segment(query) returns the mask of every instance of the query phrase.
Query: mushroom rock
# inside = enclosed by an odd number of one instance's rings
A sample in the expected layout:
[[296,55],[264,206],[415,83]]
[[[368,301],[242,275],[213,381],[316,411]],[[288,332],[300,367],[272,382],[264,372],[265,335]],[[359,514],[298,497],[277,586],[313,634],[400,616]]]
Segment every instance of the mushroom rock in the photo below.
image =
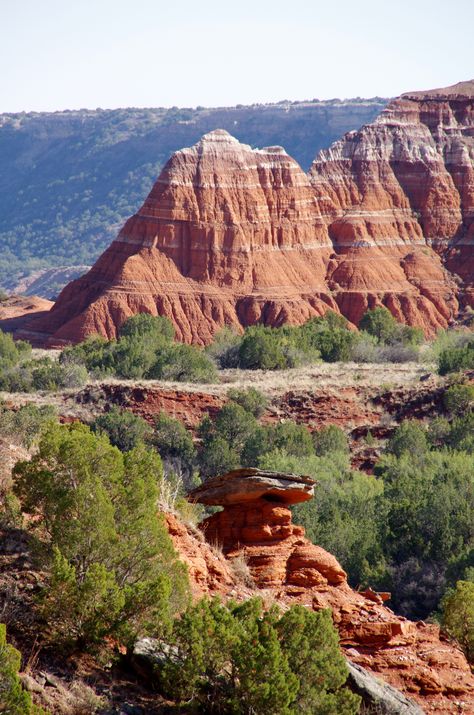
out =
[[188,495],[190,501],[223,506],[222,510],[205,519],[200,526],[208,543],[220,545],[228,562],[240,556],[246,561],[256,587],[285,605],[299,603],[315,610],[330,608],[340,636],[341,645],[351,661],[365,668],[422,704],[426,712],[452,713],[460,703],[466,712],[474,711],[474,677],[462,652],[440,637],[439,627],[421,622],[415,623],[393,613],[384,603],[390,595],[376,593],[371,589],[359,593],[349,586],[346,574],[335,557],[306,538],[302,526],[293,525],[289,506],[312,498],[316,482],[307,477],[265,471],[257,469],[242,469],[209,479]]
[[199,344],[209,343],[220,326],[231,325],[237,329],[260,321],[274,325],[290,322],[301,322],[330,308],[338,310],[325,285],[326,269],[332,247],[308,177],[282,147],[255,149],[240,143],[224,130],[216,130],[203,136],[197,144],[172,154],[140,210],[125,223],[117,238],[86,275],[66,286],[51,313],[31,326],[32,331],[45,333],[51,345],[78,341],[95,332],[114,339],[120,326],[130,316],[140,312],[165,315],[174,322],[178,339]]

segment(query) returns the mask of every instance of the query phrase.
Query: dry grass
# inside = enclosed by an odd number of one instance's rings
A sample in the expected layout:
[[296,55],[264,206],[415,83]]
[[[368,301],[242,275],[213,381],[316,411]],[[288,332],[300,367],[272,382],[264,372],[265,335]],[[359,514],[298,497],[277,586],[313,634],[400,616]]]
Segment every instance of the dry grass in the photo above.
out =
[[249,588],[255,588],[255,582],[249,567],[247,557],[243,551],[236,556],[228,560],[231,570],[231,571],[237,583]]
[[230,387],[241,389],[253,386],[269,396],[281,395],[289,389],[298,391],[311,390],[318,388],[336,388],[356,386],[378,386],[383,383],[392,383],[398,386],[417,382],[423,374],[435,371],[435,364],[405,363],[395,363],[373,364],[347,362],[349,363],[319,363],[315,365],[276,371],[230,369],[219,371],[220,382],[207,384],[151,380],[132,381],[128,380],[109,379],[103,382],[111,384],[120,384],[137,387],[149,388],[158,387],[162,389],[178,390],[186,392],[202,392],[224,397]]
[[122,380],[111,378],[98,381],[91,380],[85,388],[69,388],[56,393],[52,392],[24,393],[0,393],[0,399],[18,407],[25,404],[52,405],[63,416],[87,422],[91,421],[106,408],[106,399],[80,404],[77,400],[77,396],[83,390],[95,386],[100,397],[101,385],[120,385],[126,388],[141,388],[147,390],[171,390],[184,393],[203,393],[224,398],[230,388],[244,389],[253,386],[271,399],[278,397],[289,391],[314,393],[320,390],[339,392],[342,388],[369,389],[382,392],[382,387],[392,387],[415,386],[423,375],[430,374],[435,383],[442,383],[443,379],[436,375],[434,363],[394,363],[376,364],[354,363],[320,363],[316,365],[278,371],[248,370],[230,369],[219,372],[220,383],[207,384],[152,380]]

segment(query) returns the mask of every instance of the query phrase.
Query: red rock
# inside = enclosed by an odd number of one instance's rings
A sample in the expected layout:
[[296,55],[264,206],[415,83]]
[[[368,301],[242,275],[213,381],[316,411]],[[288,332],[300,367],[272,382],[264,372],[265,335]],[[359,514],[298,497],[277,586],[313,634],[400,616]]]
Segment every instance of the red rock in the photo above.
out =
[[52,301],[36,296],[29,296],[13,295],[4,300],[0,301],[0,330],[7,332],[13,332],[23,327],[31,318],[34,314],[36,318],[49,312],[54,304]]
[[261,321],[271,324],[302,321],[336,306],[325,286],[326,265],[332,248],[308,178],[294,160],[280,147],[255,150],[240,143],[222,129],[206,135],[194,146],[174,153],[138,213],[126,222],[117,238],[88,273],[65,288],[48,318],[37,323],[33,329],[53,335],[50,342],[77,341],[94,332],[115,338],[117,329],[126,318],[138,312],[166,315],[173,320],[179,339],[200,344],[209,342],[217,329],[226,324],[236,328]]
[[[341,311],[356,324],[367,307],[385,304],[396,317],[412,325],[421,325],[428,334],[455,318],[458,307],[457,285],[445,268],[461,276],[465,283],[466,300],[471,300],[474,260],[472,252],[474,204],[474,151],[472,143],[472,129],[474,118],[474,80],[441,90],[407,94],[392,102],[373,123],[347,135],[329,149],[321,152],[313,164],[310,175],[322,213],[327,217],[329,234],[335,245],[335,254],[327,277]],[[435,249],[444,260],[437,259]]]
[[[292,524],[290,511],[285,504],[268,501],[264,496],[253,501],[234,502],[206,519],[201,526],[208,542],[220,545],[229,562],[239,556],[244,558],[255,583],[267,600],[271,598],[285,605],[300,603],[316,610],[330,608],[340,636],[340,642],[352,661],[370,670],[389,683],[417,700],[426,712],[447,713],[456,712],[457,702],[462,701],[465,713],[474,711],[474,677],[462,652],[445,640],[441,640],[438,627],[421,622],[415,623],[395,614],[382,603],[385,593],[376,598],[374,592],[358,593],[349,586],[345,572],[334,557],[305,538],[303,528]],[[208,554],[209,546],[199,541],[197,548],[186,545],[184,559],[191,567],[191,577],[196,570],[192,563],[198,563],[197,592],[209,594],[213,591],[198,553]],[[227,572],[225,577],[219,576],[216,592],[225,597],[235,598],[236,594],[246,595],[234,579],[232,587],[228,581],[233,572]],[[183,549],[183,535],[176,537],[177,527],[173,525],[171,535],[179,552]]]
[[428,336],[457,318],[459,305],[474,304],[474,151],[472,140],[474,117],[474,81],[441,90],[407,94],[390,103],[374,122],[350,133],[317,156],[308,177],[280,146],[254,150],[219,129],[206,135],[194,146],[173,154],[138,213],[128,220],[115,240],[86,275],[66,286],[49,315],[30,323],[28,330],[53,346],[76,341],[96,332],[113,339],[124,320],[137,312],[166,315],[174,322],[179,340],[205,345],[223,324],[241,328],[259,322],[270,325],[302,322],[329,309],[339,311],[356,325],[366,310],[385,304],[398,320],[422,327]]

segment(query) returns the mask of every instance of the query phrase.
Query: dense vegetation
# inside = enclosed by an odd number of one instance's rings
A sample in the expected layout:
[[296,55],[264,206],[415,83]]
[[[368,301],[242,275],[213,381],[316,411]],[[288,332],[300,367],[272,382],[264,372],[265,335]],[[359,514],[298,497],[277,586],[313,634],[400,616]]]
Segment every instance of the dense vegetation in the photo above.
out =
[[53,640],[68,645],[90,646],[100,642],[104,636],[114,634],[130,645],[138,633],[163,634],[169,626],[171,617],[186,604],[187,587],[184,567],[177,559],[165,527],[155,512],[163,474],[160,456],[141,445],[125,453],[112,446],[104,435],[94,435],[85,425],[62,426],[51,424],[40,440],[38,450],[31,460],[17,463],[14,470],[14,490],[24,512],[33,516],[34,531],[44,544],[50,571],[49,583],[43,597],[42,610]]
[[174,329],[170,321],[164,317],[153,317],[145,312],[128,319],[121,327],[119,340],[109,341],[98,336],[92,336],[82,343],[65,349],[61,354],[60,363],[65,366],[72,365],[85,367],[94,376],[101,377],[113,375],[122,378],[141,379],[161,379],[197,382],[209,382],[217,377],[215,365],[203,351],[193,346],[174,341]]
[[[379,455],[372,475],[351,467],[351,445],[344,430],[332,424],[313,431],[293,421],[261,424],[268,399],[256,389],[229,389],[226,402],[212,420],[204,416],[194,436],[178,421],[162,412],[150,424],[130,411],[108,406],[87,425],[59,425],[53,408],[29,405],[13,410],[0,403],[0,437],[31,451],[31,460],[18,462],[11,478],[0,471],[0,529],[28,530],[35,546],[34,557],[46,576],[34,608],[44,642],[57,649],[100,653],[106,638],[131,648],[139,635],[158,636],[163,647],[158,683],[163,695],[198,711],[241,713],[356,713],[359,701],[345,688],[347,673],[338,653],[337,637],[328,614],[295,607],[283,615],[254,600],[238,605],[205,600],[190,607],[187,572],[178,560],[158,510],[173,508],[195,523],[203,510],[185,502],[185,491],[203,479],[243,465],[312,475],[318,480],[317,498],[294,507],[295,522],[303,525],[309,538],[335,555],[347,571],[352,585],[391,591],[393,610],[414,619],[431,617],[440,621],[446,633],[457,640],[472,663],[474,652],[474,387],[459,368],[469,364],[452,356],[469,352],[473,334],[466,330],[443,332],[429,348],[429,359],[437,359],[440,372],[451,372],[440,397],[440,418],[400,423],[386,442],[377,444]],[[384,351],[418,351],[420,331],[399,325],[385,309],[379,307],[365,315],[360,334],[349,329],[344,319],[332,313],[299,326],[274,329],[256,326],[239,336],[225,330],[206,351],[177,344],[169,320],[138,314],[125,323],[116,342],[95,337],[64,351],[58,361],[32,357],[30,346],[0,333],[0,385],[21,389],[58,389],[65,374],[143,378],[216,379],[215,365],[273,369],[319,360],[349,360],[358,354],[384,360]],[[17,681],[18,656],[5,640],[5,631],[0,625],[0,710],[4,699],[13,713],[38,713]]]
[[278,328],[257,325],[245,329],[243,336],[238,336],[226,328],[216,335],[214,343],[206,350],[221,368],[230,368],[274,370],[291,368],[321,360],[328,362],[346,361],[371,362],[405,362],[417,359],[419,347],[423,340],[421,329],[399,324],[387,308],[379,307],[367,312],[363,318],[358,332],[350,329],[347,319],[329,310],[323,317],[312,318],[300,326],[285,326]]
[[14,341],[10,335],[3,333],[0,329],[0,390],[11,392],[31,392],[43,390],[49,391],[64,388],[78,387],[85,383],[88,377],[87,371],[83,366],[75,365],[61,365],[56,361],[48,357],[32,358],[31,353],[31,345],[23,341]]
[[5,625],[0,623],[0,712],[10,715],[46,715],[43,710],[33,705],[31,698],[28,692],[24,690],[18,677],[21,657],[19,652],[6,642],[6,629]]
[[227,129],[241,140],[255,146],[267,146],[284,143],[290,154],[308,168],[319,149],[326,147],[344,132],[372,121],[385,105],[385,101],[377,98],[370,102],[366,100],[296,103],[215,109],[198,108],[85,110],[52,113],[6,114],[0,116],[0,243],[3,249],[0,261],[0,286],[12,289],[19,277],[39,268],[54,266],[90,264],[110,242],[126,218],[136,211],[150,190],[162,166],[173,151],[196,142],[205,133],[219,127]]
[[316,715],[348,715],[359,712],[360,698],[344,687],[348,672],[345,661],[338,648],[338,639],[329,611],[313,612],[302,606],[294,606],[283,614],[274,608],[264,612],[261,599],[253,599],[238,605],[223,606],[217,601],[201,601],[189,609],[175,624],[171,641],[173,645],[172,656],[168,654],[161,676],[165,694],[192,707],[201,706],[199,712],[239,714],[243,713],[286,715],[301,713],[312,713]]
[[[88,650],[99,655],[109,637],[131,648],[139,635],[158,636],[163,651],[158,676],[159,690],[167,697],[195,711],[263,715],[268,712],[284,715],[309,711],[323,715],[358,713],[360,699],[345,687],[348,673],[329,611],[314,613],[298,605],[281,614],[275,607],[265,611],[259,598],[227,606],[205,599],[190,607],[186,568],[178,561],[170,539],[156,508],[162,490],[166,490],[160,456],[152,449],[144,448],[143,437],[165,444],[171,433],[163,418],[158,420],[155,436],[141,432],[135,444],[127,443],[123,452],[110,444],[105,428],[122,438],[124,433],[117,430],[118,414],[109,423],[96,424],[97,434],[81,423],[59,426],[50,413],[29,407],[30,419],[24,414],[14,417],[19,433],[24,429],[29,445],[33,431],[38,444],[31,460],[18,462],[13,470],[14,492],[28,520],[28,530],[36,542],[35,557],[43,571],[45,581],[35,607],[43,642],[67,652]],[[18,681],[19,654],[5,642],[5,627],[0,625],[0,704],[14,715],[39,713]],[[12,423],[5,419],[1,428],[6,435]]]
[[[273,328],[257,325],[246,329],[240,336],[225,328],[205,351],[174,340],[174,328],[168,318],[142,313],[128,319],[122,326],[117,340],[110,340],[94,335],[77,345],[65,348],[57,361],[47,357],[32,357],[30,344],[13,340],[10,335],[0,332],[0,389],[12,392],[50,391],[81,386],[91,378],[115,377],[129,379],[158,379],[205,383],[219,380],[216,367],[272,370],[292,368],[322,360],[328,362],[356,360],[363,362],[403,362],[417,359],[422,333],[418,329],[398,324],[386,308],[375,308],[362,318],[367,330],[352,331],[344,317],[328,311],[325,316],[311,319],[302,325]],[[441,366],[444,352],[440,353]]]

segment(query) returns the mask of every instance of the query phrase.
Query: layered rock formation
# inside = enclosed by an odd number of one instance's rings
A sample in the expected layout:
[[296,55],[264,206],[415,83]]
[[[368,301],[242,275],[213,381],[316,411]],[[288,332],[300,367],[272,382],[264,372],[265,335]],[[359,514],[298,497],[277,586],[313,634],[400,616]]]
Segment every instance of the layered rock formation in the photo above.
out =
[[170,316],[181,340],[205,345],[219,328],[226,324],[237,328],[258,322],[276,326],[286,322],[298,323],[332,308],[356,324],[367,309],[384,303],[399,320],[423,327],[428,335],[455,319],[460,304],[474,303],[473,273],[474,207],[474,81],[434,92],[407,94],[391,103],[373,123],[350,133],[316,158],[308,177],[280,146],[253,150],[221,129],[208,133],[194,146],[174,153],[138,213],[127,221],[116,239],[87,274],[65,288],[50,315],[31,324],[32,336],[55,345],[77,341],[95,332],[113,339],[123,321],[138,311]]
[[53,334],[55,342],[80,340],[92,332],[114,337],[125,318],[139,312],[165,315],[173,319],[179,339],[203,344],[210,341],[216,330],[225,324],[238,328],[261,320],[271,324],[292,322],[323,313],[329,307],[338,309],[325,287],[326,267],[332,248],[308,178],[294,160],[279,146],[256,151],[240,143],[222,129],[206,134],[194,147],[179,151],[171,157],[139,212],[126,222],[118,237],[86,275],[65,288],[47,320],[39,320],[34,330]]
[[[383,604],[390,594],[378,594],[370,590],[359,594],[349,586],[345,572],[333,556],[304,537],[304,528],[292,524],[289,504],[311,498],[315,483],[308,478],[250,470],[236,471],[208,481],[190,494],[189,499],[207,504],[224,504],[224,509],[207,518],[201,525],[208,542],[220,544],[229,564],[237,557],[243,557],[247,563],[256,586],[267,596],[285,604],[301,603],[312,609],[331,608],[344,650],[351,661],[366,668],[422,704],[425,711],[440,713],[469,712],[474,708],[474,677],[461,651],[440,638],[439,627],[421,622],[415,623],[395,614]],[[203,593],[209,593],[206,569],[197,568],[204,583]],[[218,593],[226,595],[225,576],[219,576]],[[175,546],[181,551],[180,540],[175,537]],[[187,546],[186,551],[189,564],[190,550]]]
[[[328,272],[328,279],[341,311],[356,323],[367,308],[382,302],[399,318],[413,324],[432,328],[445,325],[458,311],[458,283],[447,272],[446,267],[464,280],[460,295],[462,301],[472,302],[472,282],[474,263],[474,80],[441,90],[406,94],[391,103],[374,122],[350,133],[318,155],[310,170],[311,181],[321,210],[327,218],[329,233],[337,254]],[[433,247],[443,260],[434,258]]]

